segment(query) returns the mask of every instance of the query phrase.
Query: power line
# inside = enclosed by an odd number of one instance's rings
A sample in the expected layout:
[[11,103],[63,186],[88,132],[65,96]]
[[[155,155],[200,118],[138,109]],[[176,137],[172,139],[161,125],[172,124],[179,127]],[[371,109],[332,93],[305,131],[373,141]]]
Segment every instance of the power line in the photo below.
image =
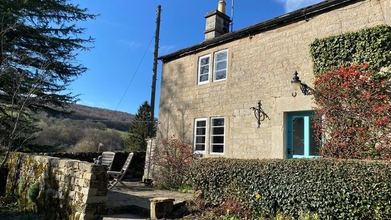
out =
[[142,57],[132,77],[128,85],[127,86],[127,87],[118,104],[115,110],[117,110],[123,99],[127,91],[128,91],[129,87],[133,80],[145,56],[151,44],[153,39],[154,39],[154,37],[153,35]]
[[143,123],[155,123],[159,122],[156,120],[152,121],[148,120],[130,120],[132,121],[126,120],[114,120],[98,119],[71,119],[69,120],[76,121],[84,121],[89,122],[87,121],[96,122],[113,122],[130,123],[134,122]]

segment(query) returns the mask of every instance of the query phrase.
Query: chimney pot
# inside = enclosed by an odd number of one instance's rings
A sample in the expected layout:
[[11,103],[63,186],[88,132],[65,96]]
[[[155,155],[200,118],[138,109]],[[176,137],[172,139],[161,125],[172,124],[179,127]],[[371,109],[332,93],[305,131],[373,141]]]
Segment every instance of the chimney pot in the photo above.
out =
[[225,14],[226,4],[225,0],[220,0],[218,4],[218,11],[220,11],[220,12]]

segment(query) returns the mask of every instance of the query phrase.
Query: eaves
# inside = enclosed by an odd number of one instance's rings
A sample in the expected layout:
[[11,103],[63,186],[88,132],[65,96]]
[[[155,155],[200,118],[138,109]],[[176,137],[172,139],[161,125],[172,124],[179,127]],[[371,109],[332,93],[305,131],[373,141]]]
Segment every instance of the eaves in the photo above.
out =
[[307,21],[313,17],[336,9],[341,8],[354,3],[366,0],[326,0],[316,4],[312,5],[277,17],[247,27],[239,30],[228,33],[212,39],[206,40],[200,43],[187,48],[182,49],[167,55],[160,56],[158,59],[163,61],[164,63],[173,60],[186,56],[190,54],[195,54],[207,49],[215,47],[219,45],[234,41],[243,38],[264,32],[294,23],[300,21],[305,20]]

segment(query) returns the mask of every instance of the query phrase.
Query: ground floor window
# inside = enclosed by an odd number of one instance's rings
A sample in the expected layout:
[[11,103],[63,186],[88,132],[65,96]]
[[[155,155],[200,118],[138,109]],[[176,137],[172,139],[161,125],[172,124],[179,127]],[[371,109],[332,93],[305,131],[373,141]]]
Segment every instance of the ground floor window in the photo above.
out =
[[195,120],[194,137],[194,151],[198,152],[203,153],[205,152],[206,140],[207,118],[203,118],[201,119],[197,119]]
[[224,118],[218,117],[220,118],[212,118],[211,121],[211,129],[210,134],[211,140],[210,138],[211,153],[224,153],[225,133],[225,118]]
[[[215,154],[223,154],[225,145],[225,117],[211,117],[210,119],[206,118],[201,118],[195,119],[194,128],[194,151],[200,153],[205,153],[209,144],[210,153]],[[208,128],[208,122],[211,125]]]

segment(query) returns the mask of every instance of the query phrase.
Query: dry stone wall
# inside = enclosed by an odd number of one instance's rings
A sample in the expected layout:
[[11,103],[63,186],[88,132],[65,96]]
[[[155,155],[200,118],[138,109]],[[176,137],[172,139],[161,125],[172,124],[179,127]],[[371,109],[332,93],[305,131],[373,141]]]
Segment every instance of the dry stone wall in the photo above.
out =
[[44,213],[47,219],[67,219],[71,220],[92,219],[99,219],[99,215],[107,213],[106,201],[107,202],[107,187],[108,180],[107,167],[77,160],[46,156],[31,155],[19,153],[15,153],[11,155],[8,166],[9,170],[6,193],[9,196],[15,196],[18,200],[19,206],[26,210],[32,210],[40,213]]

